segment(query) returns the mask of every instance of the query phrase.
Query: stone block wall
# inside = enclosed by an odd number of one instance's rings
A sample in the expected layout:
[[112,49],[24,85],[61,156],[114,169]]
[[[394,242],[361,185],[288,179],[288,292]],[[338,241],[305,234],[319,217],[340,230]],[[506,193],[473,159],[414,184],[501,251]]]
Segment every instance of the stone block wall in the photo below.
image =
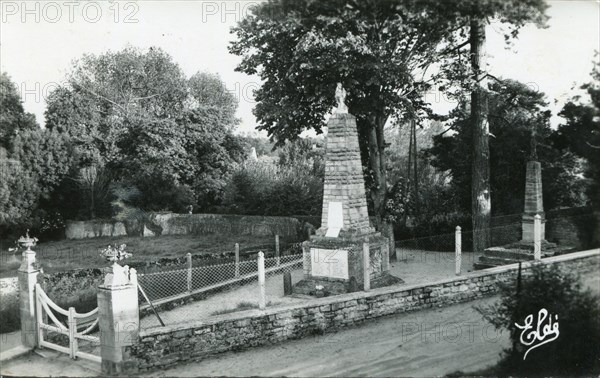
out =
[[295,240],[304,239],[306,235],[303,225],[298,219],[287,217],[250,216],[238,215],[214,214],[186,214],[164,213],[149,213],[144,221],[121,222],[112,220],[74,221],[67,221],[65,233],[68,239],[80,239],[107,236],[115,237],[122,236],[187,235],[185,234],[200,235],[213,234],[236,235],[273,236],[277,234],[284,238]]
[[588,208],[565,209],[567,211],[552,211],[547,213],[546,228],[546,240],[560,244],[558,245],[572,246],[578,249],[584,249],[596,247],[600,245],[598,230],[600,223],[600,213],[594,213],[590,211],[584,211]]
[[[137,362],[140,372],[168,367],[184,361],[199,360],[218,353],[240,350],[255,346],[270,344],[314,334],[319,334],[358,324],[374,318],[426,308],[449,305],[491,295],[497,292],[497,283],[515,279],[519,267],[515,264],[481,271],[472,272],[462,276],[425,285],[379,288],[367,293],[361,292],[309,300],[301,304],[269,309],[263,311],[253,310],[213,317],[204,321],[171,327],[163,327],[141,332],[137,344],[130,347],[129,356]],[[600,267],[600,249],[543,259],[544,264],[558,264],[565,268],[583,273],[597,271]],[[532,263],[523,263],[523,273],[527,273]]]

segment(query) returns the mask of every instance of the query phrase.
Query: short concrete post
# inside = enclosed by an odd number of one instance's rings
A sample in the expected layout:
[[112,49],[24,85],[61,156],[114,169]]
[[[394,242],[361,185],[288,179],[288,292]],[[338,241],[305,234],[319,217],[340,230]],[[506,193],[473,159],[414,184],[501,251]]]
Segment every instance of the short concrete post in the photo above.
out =
[[280,266],[280,248],[279,235],[275,235],[275,250],[276,262],[276,266]]
[[239,243],[235,243],[235,278],[238,278],[240,275],[240,264],[239,247]]
[[455,273],[457,276],[461,274],[462,256],[462,242],[461,227],[457,225],[455,233]]
[[128,266],[122,267],[117,264],[113,264],[102,285],[99,286],[98,295],[98,312],[102,362],[101,367],[103,375],[121,375],[137,372],[137,363],[129,358],[129,347],[137,342],[139,331],[139,311],[137,287],[137,276],[135,270],[129,271]]
[[191,253],[187,253],[187,289],[188,293],[192,291],[192,257]]
[[541,216],[537,213],[534,218],[534,259],[537,260],[541,260]]
[[22,262],[18,270],[19,298],[19,307],[21,323],[21,339],[22,345],[28,348],[35,348],[38,344],[38,340],[36,312],[35,288],[40,270],[37,266],[35,257],[36,253],[29,248],[35,243],[33,241],[22,254]]
[[369,243],[370,242],[367,241],[363,242],[363,275],[364,291],[369,291],[370,289],[370,256]]
[[[390,243],[384,243],[381,247],[381,254],[382,252],[381,260],[382,258],[381,264],[382,264],[381,268],[383,272],[389,272],[390,266]],[[395,252],[394,254],[394,260],[396,259]]]
[[310,246],[310,242],[305,240],[302,244],[303,256],[303,277],[306,279],[310,278],[311,268],[311,259]]
[[283,275],[283,280],[284,296],[288,296],[292,294],[292,283],[291,274],[289,271],[285,271]]
[[259,309],[264,310],[266,307],[265,279],[265,277],[264,254],[262,251],[258,253],[258,273],[259,295]]

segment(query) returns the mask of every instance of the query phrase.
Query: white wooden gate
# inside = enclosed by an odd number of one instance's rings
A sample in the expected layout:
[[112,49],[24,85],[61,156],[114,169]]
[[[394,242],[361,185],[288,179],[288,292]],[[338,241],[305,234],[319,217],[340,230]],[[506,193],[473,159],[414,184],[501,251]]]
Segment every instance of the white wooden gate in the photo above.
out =
[[[36,284],[36,309],[38,340],[38,346],[47,348],[68,354],[73,360],[78,357],[101,363],[101,357],[90,353],[84,352],[79,350],[78,340],[85,340],[100,345],[100,338],[89,334],[95,328],[98,323],[98,308],[84,314],[78,314],[72,306],[68,311],[63,309],[53,302],[43,290],[39,284]],[[69,339],[69,348],[44,340],[43,330],[51,331],[66,335]],[[57,319],[52,310],[62,315],[66,316],[68,320],[66,325]],[[48,320],[47,324],[44,319]]]

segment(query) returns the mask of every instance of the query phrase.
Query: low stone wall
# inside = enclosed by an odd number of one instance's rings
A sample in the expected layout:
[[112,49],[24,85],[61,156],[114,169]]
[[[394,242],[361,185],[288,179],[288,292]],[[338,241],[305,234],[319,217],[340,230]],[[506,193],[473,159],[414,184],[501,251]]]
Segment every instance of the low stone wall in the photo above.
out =
[[237,235],[270,236],[278,235],[282,237],[295,240],[304,239],[306,232],[303,224],[298,219],[290,217],[277,217],[213,214],[186,214],[164,213],[149,213],[143,221],[135,220],[124,222],[109,220],[79,221],[67,221],[65,233],[68,239],[80,239],[107,236],[144,236],[167,235],[183,235],[187,234],[196,235],[216,234]]
[[[253,310],[217,316],[201,321],[170,327],[162,327],[140,332],[139,342],[128,349],[129,356],[136,362],[140,372],[168,367],[180,362],[202,359],[213,354],[244,349],[249,347],[275,343],[312,334],[318,334],[353,325],[375,318],[419,309],[449,305],[491,295],[496,292],[498,283],[515,279],[519,265],[515,264],[469,273],[463,276],[428,284],[403,287],[391,287],[375,289],[370,292],[361,292],[308,300],[301,304],[269,309],[263,311]],[[600,249],[547,258],[543,260],[543,264],[558,264],[567,269],[583,272],[597,271],[600,266]],[[532,264],[524,262],[522,271],[525,275]]]

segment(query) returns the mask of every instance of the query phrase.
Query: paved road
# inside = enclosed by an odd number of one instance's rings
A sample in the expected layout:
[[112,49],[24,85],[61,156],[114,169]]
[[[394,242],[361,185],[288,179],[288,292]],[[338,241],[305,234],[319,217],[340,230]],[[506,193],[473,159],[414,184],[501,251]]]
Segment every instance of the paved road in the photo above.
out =
[[472,306],[492,303],[497,298],[488,298],[478,301],[375,320],[358,327],[331,334],[316,336],[272,346],[235,353],[228,353],[212,359],[178,366],[169,370],[153,373],[157,376],[367,376],[438,376],[459,370],[473,371],[487,367],[496,363],[503,348],[509,346],[508,332],[498,333],[474,310]]

